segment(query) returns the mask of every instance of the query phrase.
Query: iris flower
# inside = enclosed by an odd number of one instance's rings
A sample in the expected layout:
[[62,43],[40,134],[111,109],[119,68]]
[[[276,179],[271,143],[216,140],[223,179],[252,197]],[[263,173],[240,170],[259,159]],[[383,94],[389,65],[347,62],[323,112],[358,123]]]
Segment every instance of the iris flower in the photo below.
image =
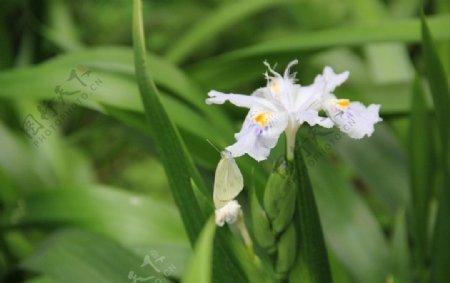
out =
[[[238,157],[247,154],[258,161],[267,159],[271,149],[276,145],[281,133],[286,132],[287,150],[287,159],[292,160],[296,132],[300,125],[307,123],[312,126],[317,125],[327,128],[331,128],[335,125],[343,132],[356,139],[371,135],[374,130],[374,124],[382,120],[378,114],[380,105],[371,104],[368,108],[358,102],[351,102],[347,99],[339,99],[332,93],[336,88],[346,81],[349,75],[348,71],[338,74],[334,73],[331,67],[325,67],[323,73],[316,77],[313,84],[306,86],[302,86],[296,83],[296,73],[290,74],[290,68],[299,62],[295,60],[290,62],[282,75],[274,71],[267,62],[264,62],[268,69],[265,74],[267,85],[254,91],[251,95],[235,94],[226,94],[213,90],[208,93],[207,104],[222,104],[227,101],[239,107],[250,109],[239,133],[235,134],[236,142],[225,149],[234,157]],[[320,116],[321,112],[327,113],[327,117]]]

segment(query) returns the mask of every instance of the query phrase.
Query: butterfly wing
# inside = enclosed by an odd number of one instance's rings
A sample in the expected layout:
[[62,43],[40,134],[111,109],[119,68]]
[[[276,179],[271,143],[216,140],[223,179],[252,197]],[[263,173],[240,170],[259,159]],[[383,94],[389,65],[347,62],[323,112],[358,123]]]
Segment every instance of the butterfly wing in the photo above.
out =
[[224,157],[220,160],[216,169],[215,176],[213,197],[216,208],[221,208],[227,203],[232,200],[242,191],[243,187],[243,177],[234,159],[232,158]]

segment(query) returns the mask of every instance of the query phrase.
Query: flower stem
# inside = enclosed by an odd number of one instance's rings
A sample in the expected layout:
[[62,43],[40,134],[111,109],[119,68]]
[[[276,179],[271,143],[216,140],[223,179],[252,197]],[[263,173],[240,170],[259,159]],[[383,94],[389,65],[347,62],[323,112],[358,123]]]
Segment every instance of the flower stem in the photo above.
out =
[[236,225],[239,230],[241,235],[243,239],[248,252],[251,257],[254,258],[255,254],[254,253],[253,247],[253,243],[246,226],[244,220],[242,213],[243,212],[240,212],[238,218],[236,222]]
[[286,157],[288,162],[293,160],[294,159],[294,155],[295,143],[296,134],[298,127],[294,127],[288,126],[285,131],[286,137]]

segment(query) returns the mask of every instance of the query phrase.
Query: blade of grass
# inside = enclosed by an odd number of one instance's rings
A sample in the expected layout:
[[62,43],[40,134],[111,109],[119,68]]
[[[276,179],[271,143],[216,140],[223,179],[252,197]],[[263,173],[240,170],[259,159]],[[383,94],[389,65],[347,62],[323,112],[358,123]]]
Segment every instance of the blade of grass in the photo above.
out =
[[[11,70],[0,73],[0,84],[4,85],[0,91],[0,96],[13,99],[18,98],[47,99],[55,97],[54,89],[56,85],[60,85],[64,88],[80,90],[80,85],[76,81],[66,82],[68,76],[71,70],[78,66],[84,66],[92,71],[91,76],[101,80],[103,84],[95,90],[94,101],[123,108],[135,110],[142,110],[137,89],[135,82],[132,55],[132,50],[127,48],[113,47],[102,47],[89,49],[77,52],[73,52],[53,58],[39,65],[25,68]],[[149,66],[157,71],[154,79],[158,86],[174,97],[163,96],[163,102],[172,105],[172,101],[177,100],[179,104],[185,105],[197,111],[201,115],[207,116],[210,121],[231,135],[233,129],[230,122],[221,111],[207,106],[204,102],[207,92],[193,82],[180,70],[154,55],[148,55]],[[92,108],[101,109],[96,103],[89,101]],[[23,85],[24,80],[30,84]]]
[[395,221],[393,233],[391,241],[391,250],[393,261],[393,269],[392,273],[396,278],[401,279],[401,282],[412,282],[411,278],[410,259],[410,255],[408,243],[408,238],[406,220],[405,211],[401,209],[395,217]]
[[171,61],[175,63],[179,63],[185,59],[200,46],[215,36],[219,36],[220,32],[240,20],[260,11],[268,8],[272,6],[288,3],[288,1],[278,1],[262,0],[256,1],[242,1],[226,3],[209,14],[205,19],[201,19],[198,23],[181,37],[182,38],[177,39],[177,43],[172,45],[173,47],[167,51],[166,57]]
[[335,160],[325,152],[323,148],[313,142],[307,132],[305,131],[303,148],[310,178],[314,191],[328,247],[332,250],[335,256],[347,270],[355,282],[376,283],[384,281],[391,267],[389,250],[381,228],[375,216],[371,211],[365,201],[355,190],[343,169],[333,164]]
[[[450,74],[450,42],[446,41],[448,42],[443,42],[436,45],[437,49],[443,64],[446,72]],[[436,6],[435,10],[436,14],[446,14],[450,13],[450,2],[445,0],[438,0],[436,4]]]
[[69,223],[74,227],[85,229],[107,236],[127,246],[148,243],[154,244],[168,242],[187,245],[188,241],[177,212],[173,207],[155,200],[149,197],[136,194],[121,190],[99,185],[79,186],[66,186],[51,190],[44,190],[23,198],[23,207],[19,207],[10,214],[19,216],[10,218],[8,222],[13,228],[21,228],[32,227],[36,228],[49,227],[60,227]]
[[[383,207],[387,208],[392,215],[407,205],[409,201],[409,190],[407,166],[407,156],[404,149],[392,133],[389,128],[383,125],[377,125],[376,132],[369,138],[356,141],[343,135],[336,142],[336,148],[343,160],[347,161],[357,175],[367,184],[368,188]],[[388,179],[384,177],[388,175],[393,175]]]
[[204,217],[198,205],[191,187],[190,180],[191,176],[201,190],[206,190],[202,180],[177,130],[161,102],[159,93],[151,76],[146,55],[143,26],[142,11],[142,4],[140,0],[134,0],[133,28],[133,40],[135,60],[136,75],[142,100],[147,118],[148,124],[153,132],[161,132],[154,137],[156,145],[164,165],[176,204],[179,208],[186,230],[192,243],[194,243],[200,232],[206,219]]
[[54,1],[48,3],[48,11],[50,26],[45,26],[41,27],[43,35],[63,50],[66,51],[78,50],[83,48],[83,45],[79,38],[77,34],[77,27],[70,12],[71,12],[70,8],[67,2],[61,1]]
[[54,234],[41,244],[34,253],[21,264],[21,267],[29,271],[38,272],[46,275],[58,282],[73,283],[93,282],[102,283],[121,283],[129,276],[133,274],[143,278],[149,277],[158,278],[161,280],[168,281],[157,270],[147,266],[142,268],[143,260],[112,240],[108,238],[100,236],[79,230],[63,230]]
[[427,75],[432,95],[441,144],[442,156],[441,154],[440,166],[444,175],[443,185],[438,193],[439,207],[434,233],[432,270],[431,277],[431,282],[444,282],[450,278],[450,253],[448,252],[450,249],[450,221],[447,220],[450,213],[450,159],[449,155],[450,149],[450,129],[447,124],[450,120],[450,92],[448,84],[448,80],[443,66],[438,56],[431,33],[424,15],[421,13],[422,33],[422,38],[423,50]]
[[[407,19],[376,24],[342,27],[314,32],[294,35],[275,41],[266,42],[227,53],[216,59],[223,60],[233,60],[264,55],[277,54],[289,52],[295,52],[320,49],[343,46],[354,46],[368,43],[379,42],[416,42],[420,41],[420,21],[417,19]],[[431,28],[437,39],[443,40],[450,39],[450,34],[447,27],[450,25],[450,16],[446,15],[440,16],[432,16],[428,18]]]
[[438,56],[428,24],[424,16],[422,16],[422,23],[423,49],[427,74],[427,76],[430,82],[430,87],[433,99],[436,114],[436,118],[438,125],[443,148],[446,154],[448,154],[450,137],[450,130],[448,126],[448,121],[450,121],[450,92],[448,84],[448,79],[441,61]]
[[432,168],[429,136],[431,135],[431,126],[428,114],[428,109],[424,94],[423,87],[418,76],[415,78],[413,89],[413,94],[411,112],[411,118],[409,134],[409,141],[411,196],[410,216],[411,218],[411,231],[414,247],[413,252],[414,258],[413,262],[419,278],[423,278],[426,266],[426,262],[428,247],[427,235],[429,202],[431,194],[431,168]]
[[207,223],[206,223],[194,249],[194,253],[189,260],[188,266],[184,275],[182,281],[187,283],[191,282],[202,283],[208,283],[212,282],[212,271],[213,249],[213,243],[216,226],[212,216]]
[[[371,76],[374,82],[381,84],[395,83],[398,82],[411,81],[412,69],[410,60],[405,46],[399,43],[375,43],[363,45],[363,48],[368,66],[371,72]],[[360,24],[376,24],[388,20],[390,16],[387,11],[386,5],[380,1],[376,0],[356,0],[351,3],[353,17],[354,16]]]
[[[297,199],[297,213],[296,213],[298,228],[300,234],[299,239],[299,252],[295,269],[305,267],[309,276],[310,282],[317,283],[323,283],[332,282],[331,273],[320,220],[316,203],[305,162],[301,150],[301,136],[298,135],[295,149],[294,166],[295,177],[298,188]],[[290,279],[296,280],[295,277]]]

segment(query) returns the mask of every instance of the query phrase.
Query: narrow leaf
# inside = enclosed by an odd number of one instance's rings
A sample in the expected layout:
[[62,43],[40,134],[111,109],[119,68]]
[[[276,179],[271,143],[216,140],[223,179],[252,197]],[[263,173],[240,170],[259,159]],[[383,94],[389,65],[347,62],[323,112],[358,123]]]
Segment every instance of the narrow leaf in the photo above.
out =
[[448,121],[450,121],[450,92],[448,84],[448,79],[435,47],[431,33],[427,23],[423,15],[422,16],[422,23],[423,49],[426,69],[435,109],[437,122],[439,127],[444,153],[448,154],[450,137],[450,129],[448,126]]
[[[374,134],[369,138],[363,139],[356,141],[339,132],[334,135],[326,136],[327,142],[333,145],[336,144],[336,148],[342,158],[347,161],[357,175],[367,184],[368,188],[383,206],[389,210],[393,215],[397,210],[406,206],[409,199],[409,190],[407,164],[407,156],[405,150],[388,127],[384,125],[377,125]],[[383,178],[388,175],[392,176],[389,178]]]
[[364,200],[354,189],[345,176],[333,163],[332,159],[327,156],[329,149],[316,147],[308,134],[303,137],[302,147],[310,178],[316,199],[324,232],[328,246],[333,252],[334,256],[339,260],[356,282],[375,283],[384,281],[391,267],[389,250],[380,226]]
[[395,222],[391,245],[392,246],[393,268],[393,274],[396,278],[401,279],[402,282],[411,282],[410,276],[411,272],[410,265],[410,256],[408,244],[408,238],[405,211],[399,211],[395,218]]
[[[309,33],[294,35],[275,41],[266,42],[228,53],[223,55],[223,59],[242,59],[242,58],[273,54],[277,54],[289,52],[295,52],[318,49],[342,46],[352,46],[376,42],[416,42],[420,40],[420,23],[418,19],[407,19],[409,20],[387,21],[374,25],[349,26],[336,28]],[[450,34],[447,28],[450,23],[450,15],[429,17],[430,25],[437,38],[441,40],[450,38]]]
[[160,243],[169,242],[187,245],[188,241],[177,212],[173,207],[158,202],[146,196],[142,196],[125,191],[97,185],[91,185],[87,187],[78,187],[41,191],[24,198],[22,211],[18,210],[12,213],[19,216],[10,219],[12,227],[32,227],[36,228],[49,227],[59,227],[70,224],[75,227],[86,229],[109,237],[125,245],[132,245],[148,243]]
[[205,18],[200,20],[196,25],[178,39],[176,44],[168,51],[166,57],[171,61],[177,63],[182,61],[203,44],[207,43],[206,41],[215,36],[219,36],[223,30],[235,23],[243,18],[248,17],[255,13],[272,6],[287,3],[287,1],[275,1],[262,0],[258,1],[240,1],[227,3],[208,14]]
[[216,226],[212,216],[205,225],[197,242],[194,249],[194,252],[190,259],[185,273],[183,277],[183,282],[190,283],[188,282],[204,283],[208,283],[212,282],[212,277],[213,243]]
[[121,283],[130,278],[130,280],[135,277],[146,278],[151,278],[159,280],[167,280],[150,264],[144,265],[145,261],[110,239],[82,231],[76,230],[64,230],[51,236],[39,246],[37,250],[28,258],[22,263],[22,267],[27,270],[37,272],[48,276],[57,282],[72,283]]
[[424,56],[427,74],[432,95],[436,116],[436,120],[440,136],[442,152],[440,163],[444,176],[443,185],[440,189],[438,197],[439,203],[438,213],[435,227],[433,247],[433,256],[431,282],[444,282],[450,278],[450,253],[448,252],[450,249],[450,221],[447,220],[450,213],[450,160],[449,156],[450,152],[450,129],[447,124],[450,120],[450,94],[447,77],[443,66],[439,58],[427,23],[422,13],[422,40]]
[[155,142],[161,156],[172,191],[176,203],[180,210],[180,213],[191,241],[193,243],[202,228],[205,221],[202,215],[191,186],[191,175],[197,185],[203,183],[189,155],[177,129],[176,129],[161,103],[160,96],[150,73],[147,60],[144,37],[141,0],[134,0],[133,35],[136,75],[142,100],[149,125],[153,132],[158,132],[161,134],[155,136]]
[[410,169],[411,204],[410,209],[412,237],[414,247],[413,251],[415,268],[419,273],[425,270],[428,246],[427,242],[427,221],[429,218],[428,214],[431,191],[430,185],[432,180],[431,175],[431,157],[429,136],[431,136],[431,127],[427,104],[424,95],[423,87],[418,76],[414,82],[409,135]]
[[294,168],[295,176],[298,188],[297,203],[297,212],[296,216],[298,220],[299,238],[298,244],[299,248],[299,252],[296,265],[299,266],[305,266],[308,271],[310,282],[319,283],[325,283],[332,282],[331,273],[320,220],[316,203],[313,191],[303,156],[301,150],[301,138],[298,134],[295,150]]

